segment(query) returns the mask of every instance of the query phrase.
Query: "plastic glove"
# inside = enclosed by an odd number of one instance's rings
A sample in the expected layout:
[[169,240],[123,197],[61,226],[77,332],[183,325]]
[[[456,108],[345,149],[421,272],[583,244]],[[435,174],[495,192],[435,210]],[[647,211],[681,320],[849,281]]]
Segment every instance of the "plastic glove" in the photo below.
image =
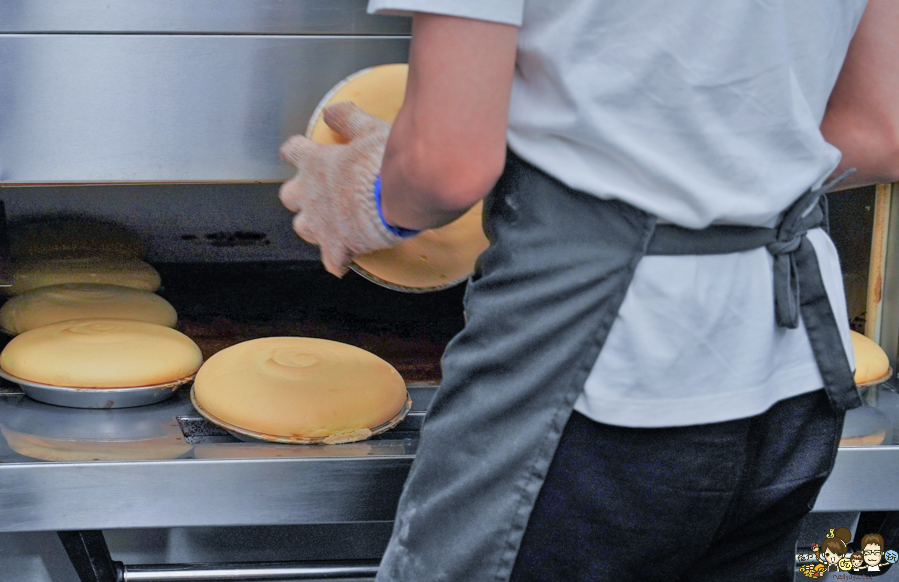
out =
[[337,277],[344,275],[353,256],[393,246],[404,240],[386,228],[379,216],[374,197],[374,184],[380,168],[391,125],[366,113],[351,103],[340,103],[324,109],[324,121],[334,131],[349,140],[345,145],[326,145],[315,143],[303,136],[293,136],[281,146],[281,157],[297,168],[296,176],[282,185],[279,196],[285,207],[296,213],[292,227],[301,238],[320,247],[324,267]]

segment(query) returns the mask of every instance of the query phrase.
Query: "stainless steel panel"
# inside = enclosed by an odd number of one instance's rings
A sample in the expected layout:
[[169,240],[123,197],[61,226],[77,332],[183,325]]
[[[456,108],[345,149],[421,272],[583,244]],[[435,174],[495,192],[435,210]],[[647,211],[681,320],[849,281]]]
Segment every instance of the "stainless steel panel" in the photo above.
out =
[[[247,445],[227,436],[194,439],[181,432],[177,418],[196,416],[183,389],[169,402],[133,409],[94,410],[61,408],[30,401],[12,388],[0,390],[0,425],[6,438],[0,439],[0,532],[127,528],[313,524],[391,520],[417,444],[417,432],[423,408],[433,393],[434,388],[410,388],[415,399],[411,420],[397,428],[396,436],[347,445],[303,446],[268,444]],[[106,452],[113,443],[152,442],[154,446],[188,451],[178,459],[166,460],[47,462],[17,454],[7,440],[13,433],[27,437],[34,445],[52,450],[63,441],[76,446],[80,459],[93,442]],[[144,448],[119,458],[152,459],[155,451]],[[48,414],[44,422],[37,420],[42,413]]]
[[106,0],[0,0],[0,33],[199,33],[302,34],[409,34],[409,19],[366,15],[367,0],[132,0],[113,2]]
[[895,487],[899,479],[899,446],[878,446],[876,447],[863,447],[841,448],[838,453],[833,473],[824,486],[814,506],[814,511],[899,511],[899,488]]
[[399,37],[78,35],[0,35],[0,184],[120,182],[213,182],[280,181],[292,175],[290,167],[279,159],[278,148],[286,137],[303,131],[317,103],[332,86],[351,72],[374,65],[408,60],[408,38]]
[[0,531],[26,531],[197,526],[214,526],[389,521],[393,519],[399,495],[412,458],[373,458],[204,460],[179,459],[175,461],[141,462],[11,464],[0,466]]
[[[202,437],[196,444],[188,433],[166,433],[167,437],[183,436],[194,448],[179,459],[160,461],[42,462],[15,453],[0,438],[0,532],[135,528],[245,526],[375,522],[390,522],[418,444],[417,431],[435,387],[410,387],[414,410],[389,438],[329,447],[239,443],[227,435]],[[97,441],[151,437],[186,415],[196,415],[183,390],[170,402],[137,409],[98,411],[58,408],[28,401],[20,394],[5,388],[0,395],[10,412],[0,416],[0,426],[40,438]],[[833,473],[816,501],[814,511],[899,510],[899,446],[841,448]],[[54,413],[48,422],[35,422],[35,415],[47,409]],[[93,414],[98,418],[96,428],[88,420]]]

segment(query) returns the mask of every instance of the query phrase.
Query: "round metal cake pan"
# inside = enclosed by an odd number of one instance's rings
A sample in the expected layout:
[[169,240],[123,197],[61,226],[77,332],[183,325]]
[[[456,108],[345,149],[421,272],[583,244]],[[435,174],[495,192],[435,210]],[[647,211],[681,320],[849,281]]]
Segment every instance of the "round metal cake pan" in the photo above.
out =
[[385,280],[371,273],[353,261],[348,267],[365,279],[373,283],[391,290],[405,293],[418,294],[422,294],[445,290],[461,284],[469,279],[470,274],[466,274],[465,276],[457,280],[453,280],[441,285],[422,287],[411,287],[405,286]]
[[29,381],[12,375],[0,369],[0,377],[19,385],[27,396],[35,400],[49,404],[73,408],[103,409],[118,408],[127,408],[147,405],[162,401],[172,397],[178,388],[192,381],[195,375],[186,377],[166,383],[148,386],[117,388],[82,388],[53,386]]
[[411,398],[407,390],[406,401],[398,414],[383,424],[369,429],[365,435],[351,440],[344,440],[336,435],[325,437],[304,437],[275,435],[249,430],[221,420],[206,410],[200,405],[195,396],[195,391],[192,386],[190,394],[192,404],[199,414],[212,423],[224,429],[237,439],[246,442],[260,442],[290,444],[316,445],[339,444],[362,441],[383,433],[398,425],[406,416],[411,409]]
[[891,378],[893,374],[892,368],[888,368],[888,370],[882,377],[867,381],[868,382],[857,383],[858,388],[865,388],[877,385],[885,382]]

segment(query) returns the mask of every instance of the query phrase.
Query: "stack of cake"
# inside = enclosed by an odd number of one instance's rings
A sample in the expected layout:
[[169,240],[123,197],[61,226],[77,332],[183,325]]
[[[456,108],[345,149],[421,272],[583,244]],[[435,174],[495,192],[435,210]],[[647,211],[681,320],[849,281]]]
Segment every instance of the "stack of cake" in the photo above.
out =
[[0,328],[14,337],[0,355],[0,368],[8,374],[27,381],[53,386],[79,388],[119,388],[149,386],[175,381],[193,375],[202,363],[201,351],[192,340],[174,329],[177,319],[176,311],[165,299],[153,293],[160,287],[160,277],[154,268],[142,260],[145,250],[143,244],[133,235],[117,225],[75,218],[65,218],[23,224],[10,230],[10,245],[14,263],[15,284],[6,290],[11,297],[0,309]]

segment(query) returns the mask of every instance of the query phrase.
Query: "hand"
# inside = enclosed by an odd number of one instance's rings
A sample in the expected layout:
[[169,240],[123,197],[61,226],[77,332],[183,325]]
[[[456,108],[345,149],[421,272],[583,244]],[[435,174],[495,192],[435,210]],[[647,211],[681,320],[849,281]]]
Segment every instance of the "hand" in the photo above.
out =
[[297,168],[296,176],[282,185],[279,196],[285,207],[296,213],[292,227],[301,238],[320,247],[323,263],[329,272],[339,277],[345,274],[353,256],[393,246],[403,239],[388,230],[380,219],[373,195],[374,184],[380,168],[391,124],[367,114],[351,103],[340,103],[324,109],[324,121],[329,127],[349,141],[344,145],[325,145],[316,143],[302,136],[293,136],[281,146],[281,157]]

